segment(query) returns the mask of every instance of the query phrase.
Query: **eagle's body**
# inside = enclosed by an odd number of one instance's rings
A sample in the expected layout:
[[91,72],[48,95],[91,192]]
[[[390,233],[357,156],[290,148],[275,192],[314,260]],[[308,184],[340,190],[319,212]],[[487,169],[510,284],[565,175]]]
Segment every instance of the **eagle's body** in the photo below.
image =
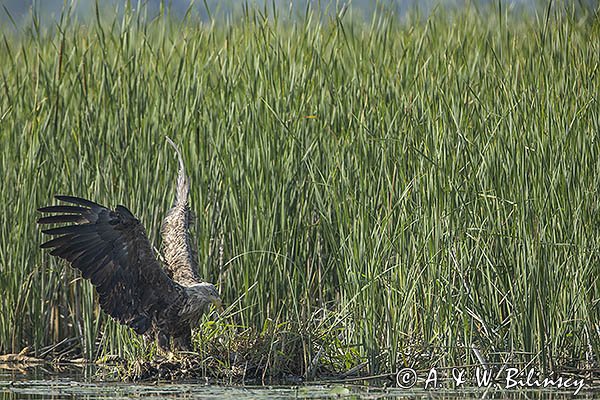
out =
[[56,214],[38,219],[39,224],[68,223],[73,224],[44,230],[46,234],[59,236],[42,244],[41,248],[52,248],[51,255],[65,259],[96,287],[101,308],[117,321],[130,327],[137,333],[156,338],[162,348],[169,348],[170,338],[177,349],[191,349],[191,328],[197,325],[203,313],[207,311],[211,304],[220,305],[220,298],[213,284],[200,281],[195,252],[189,236],[189,224],[191,217],[188,204],[189,186],[179,151],[169,139],[178,153],[180,165],[175,203],[163,222],[162,233],[165,264],[163,269],[156,257],[142,225],[126,207],[118,206],[112,210],[91,201],[71,196],[55,196],[59,200],[71,204],[43,207],[38,211]]

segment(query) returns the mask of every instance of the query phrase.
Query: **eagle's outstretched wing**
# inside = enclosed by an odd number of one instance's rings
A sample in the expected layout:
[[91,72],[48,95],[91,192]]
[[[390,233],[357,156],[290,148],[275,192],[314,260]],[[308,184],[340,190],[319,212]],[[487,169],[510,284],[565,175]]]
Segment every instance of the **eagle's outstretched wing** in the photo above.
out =
[[193,219],[188,203],[189,189],[189,183],[186,174],[182,156],[179,150],[173,141],[167,137],[167,141],[174,147],[178,157],[179,163],[176,198],[174,204],[163,221],[162,229],[163,249],[163,255],[165,259],[165,267],[172,278],[177,282],[185,286],[190,286],[199,282],[197,256],[189,232],[189,227],[190,223]]
[[103,310],[121,323],[129,326],[140,334],[147,331],[158,314],[162,315],[180,305],[182,300],[182,288],[168,277],[160,266],[153,253],[142,224],[124,206],[117,206],[115,210],[110,210],[101,205],[81,198],[69,196],[55,196],[57,199],[75,205],[61,205],[42,207],[38,211],[56,214],[38,219],[38,224],[73,223],[65,226],[43,230],[45,234],[59,236],[42,244],[41,248],[52,248],[51,255],[65,259],[82,272],[83,277],[89,279],[95,287]]

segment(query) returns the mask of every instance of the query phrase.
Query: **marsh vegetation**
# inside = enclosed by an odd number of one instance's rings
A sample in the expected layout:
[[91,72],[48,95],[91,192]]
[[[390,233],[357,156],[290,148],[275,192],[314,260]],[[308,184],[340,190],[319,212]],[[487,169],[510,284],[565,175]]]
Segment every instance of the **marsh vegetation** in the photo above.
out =
[[0,45],[0,295],[0,353],[17,353],[28,345],[33,357],[98,360],[152,360],[156,349],[101,314],[92,287],[68,266],[41,252],[36,210],[57,194],[74,194],[111,206],[126,205],[144,224],[158,248],[160,223],[173,198],[178,164],[164,138],[168,135],[181,145],[190,181],[201,276],[218,284],[228,312],[217,318],[206,318],[194,339],[205,374],[260,377],[393,374],[401,368],[531,362],[542,370],[574,369],[590,373],[597,370],[600,353],[600,104],[600,27],[597,14],[578,14],[552,7],[542,15],[517,15],[503,8],[484,11],[470,8],[448,15],[439,10],[425,18],[377,14],[369,21],[308,11],[291,19],[274,11],[245,9],[238,19],[205,23],[190,17],[180,21],[130,10],[117,17],[100,16],[84,23],[64,15],[52,26],[5,27]]

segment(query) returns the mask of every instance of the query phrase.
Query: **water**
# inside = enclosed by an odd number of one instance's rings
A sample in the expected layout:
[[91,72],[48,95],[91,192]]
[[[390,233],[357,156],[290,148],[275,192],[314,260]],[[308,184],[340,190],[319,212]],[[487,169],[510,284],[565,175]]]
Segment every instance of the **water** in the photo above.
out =
[[[512,391],[472,389],[460,390],[404,390],[396,388],[372,387],[336,384],[322,384],[290,387],[234,386],[209,385],[203,382],[147,383],[131,383],[116,381],[112,378],[108,380],[94,368],[85,368],[73,367],[58,370],[43,367],[33,369],[21,370],[0,370],[0,400],[27,399],[108,399],[112,400],[141,397],[148,397],[156,399],[233,399],[237,400],[250,399],[289,399],[304,398],[308,399],[333,398],[407,399],[411,398],[426,399],[552,399],[556,400],[573,398],[572,392],[552,390]],[[599,393],[587,388],[574,398],[593,399]]]

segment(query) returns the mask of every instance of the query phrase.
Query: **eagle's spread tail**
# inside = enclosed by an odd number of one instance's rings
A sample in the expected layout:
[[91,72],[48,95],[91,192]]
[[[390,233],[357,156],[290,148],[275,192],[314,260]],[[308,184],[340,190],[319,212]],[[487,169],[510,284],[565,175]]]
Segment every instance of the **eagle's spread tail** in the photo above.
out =
[[166,137],[167,141],[175,150],[177,154],[179,162],[179,171],[177,181],[176,199],[173,206],[164,219],[162,228],[163,246],[163,250],[165,261],[165,267],[173,279],[177,282],[185,286],[193,285],[199,282],[199,278],[197,272],[198,268],[196,252],[190,238],[189,229],[190,222],[193,218],[189,208],[188,198],[189,196],[189,183],[186,174],[182,155],[179,149],[169,137]]

